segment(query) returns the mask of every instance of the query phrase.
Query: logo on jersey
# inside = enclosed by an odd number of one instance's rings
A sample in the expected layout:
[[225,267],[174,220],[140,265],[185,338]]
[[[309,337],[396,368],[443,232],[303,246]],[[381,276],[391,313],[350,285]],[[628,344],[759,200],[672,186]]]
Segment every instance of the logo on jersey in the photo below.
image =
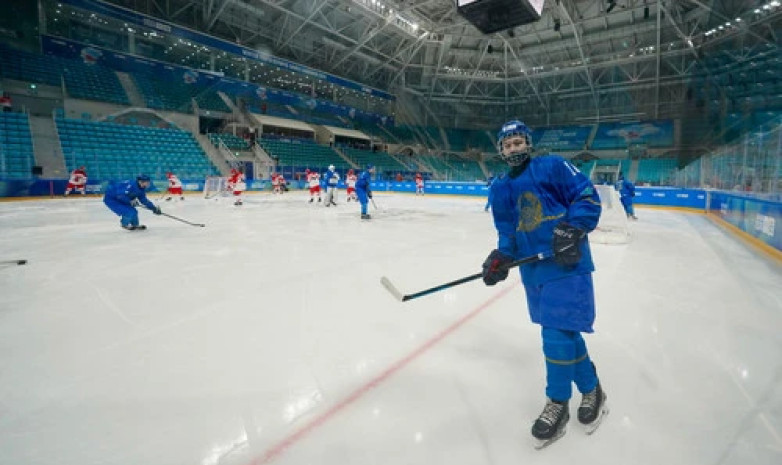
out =
[[519,210],[519,221],[517,227],[517,232],[530,232],[536,229],[545,221],[558,220],[565,216],[566,211],[554,215],[544,216],[543,205],[538,196],[532,192],[528,191],[523,193],[519,196],[517,206]]
[[517,231],[526,232],[532,231],[540,225],[543,219],[543,214],[542,205],[539,198],[532,192],[527,191],[521,194],[518,199],[519,219]]

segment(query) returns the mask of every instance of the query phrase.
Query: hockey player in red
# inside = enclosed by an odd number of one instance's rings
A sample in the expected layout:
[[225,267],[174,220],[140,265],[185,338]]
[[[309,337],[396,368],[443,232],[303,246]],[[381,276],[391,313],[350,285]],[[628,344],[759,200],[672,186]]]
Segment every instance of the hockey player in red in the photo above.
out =
[[309,187],[309,192],[311,197],[308,203],[312,203],[316,195],[319,203],[322,201],[320,191],[320,175],[318,172],[307,169],[305,172],[307,176],[307,179]]
[[168,194],[165,200],[168,201],[172,200],[173,196],[179,196],[180,200],[184,200],[182,188],[182,184],[178,177],[172,173],[168,171],[167,177],[169,184],[168,190]]
[[282,193],[280,187],[280,175],[277,173],[273,173],[271,177],[271,182],[274,194],[280,194]]
[[75,189],[85,196],[85,190],[87,179],[87,175],[84,166],[80,166],[72,171],[65,191],[64,196],[68,196],[73,189]]
[[348,202],[352,200],[358,200],[356,194],[355,187],[357,179],[353,169],[349,169],[347,173],[345,182],[346,184],[346,188],[347,200]]
[[278,177],[280,191],[280,195],[288,191],[287,185],[287,181],[285,179],[283,174],[279,172]]
[[416,195],[424,195],[424,181],[422,176],[421,173],[417,173],[415,177],[416,191]]
[[233,191],[233,193],[235,200],[234,205],[239,206],[243,204],[242,198],[241,196],[243,191],[246,190],[245,177],[241,169],[231,169],[231,175],[228,181],[228,188]]

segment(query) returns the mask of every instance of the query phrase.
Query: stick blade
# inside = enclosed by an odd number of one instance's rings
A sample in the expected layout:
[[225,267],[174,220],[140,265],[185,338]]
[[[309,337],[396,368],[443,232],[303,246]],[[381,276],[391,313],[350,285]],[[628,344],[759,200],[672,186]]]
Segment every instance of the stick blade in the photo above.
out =
[[402,293],[395,287],[387,277],[383,276],[380,281],[381,283],[386,289],[390,293],[399,301],[402,302],[406,300]]

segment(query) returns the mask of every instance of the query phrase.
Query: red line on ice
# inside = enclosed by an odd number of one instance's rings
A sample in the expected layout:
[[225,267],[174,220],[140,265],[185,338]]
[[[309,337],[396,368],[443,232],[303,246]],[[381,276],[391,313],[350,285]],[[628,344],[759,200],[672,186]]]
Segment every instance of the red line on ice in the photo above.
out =
[[512,290],[515,286],[508,286],[476,308],[427,341],[411,353],[393,364],[369,381],[358,388],[326,411],[317,416],[271,447],[260,456],[250,461],[247,465],[258,465],[270,463],[287,449],[302,439],[308,434],[325,423],[396,373],[416,359],[468,321],[477,315]]

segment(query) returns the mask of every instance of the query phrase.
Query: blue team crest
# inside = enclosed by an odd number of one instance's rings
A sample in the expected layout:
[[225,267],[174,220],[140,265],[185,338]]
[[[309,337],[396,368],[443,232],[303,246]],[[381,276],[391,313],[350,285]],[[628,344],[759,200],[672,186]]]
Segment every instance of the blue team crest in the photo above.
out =
[[260,99],[265,100],[267,99],[267,89],[264,87],[258,87],[256,90],[256,94]]
[[535,230],[541,223],[543,219],[543,208],[540,199],[532,192],[523,192],[518,198],[519,220],[517,227],[517,231],[528,232]]
[[198,79],[198,73],[192,70],[186,70],[183,75],[183,79],[184,83],[189,84],[194,84]]
[[85,64],[95,64],[102,56],[102,52],[96,48],[90,47],[86,47],[81,50],[80,56]]

